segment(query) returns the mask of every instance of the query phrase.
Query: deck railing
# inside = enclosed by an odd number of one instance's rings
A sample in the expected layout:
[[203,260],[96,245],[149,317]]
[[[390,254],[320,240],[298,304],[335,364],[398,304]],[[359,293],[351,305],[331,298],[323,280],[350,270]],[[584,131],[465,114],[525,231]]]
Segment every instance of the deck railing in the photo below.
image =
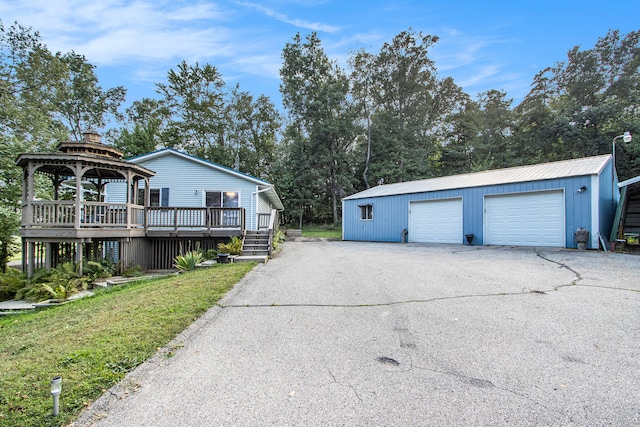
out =
[[186,207],[150,207],[145,210],[144,206],[119,203],[83,202],[78,204],[74,201],[32,201],[23,205],[22,226],[26,228],[108,228],[185,229],[196,229],[238,228],[245,229],[245,208],[208,208]]
[[204,228],[208,229],[217,228],[239,228],[244,229],[245,223],[245,208],[215,208],[211,207],[205,208],[179,207],[151,207],[147,209],[148,219],[146,228],[172,228],[176,230],[182,228]]
[[[78,205],[73,201],[33,201],[23,206],[22,225],[29,228],[93,228],[97,227],[106,228],[144,228],[144,206],[130,205],[119,203],[83,202]],[[129,212],[130,218],[126,217]]]
[[258,230],[265,229],[269,229],[271,217],[272,215],[269,213],[259,213],[257,214],[258,222]]

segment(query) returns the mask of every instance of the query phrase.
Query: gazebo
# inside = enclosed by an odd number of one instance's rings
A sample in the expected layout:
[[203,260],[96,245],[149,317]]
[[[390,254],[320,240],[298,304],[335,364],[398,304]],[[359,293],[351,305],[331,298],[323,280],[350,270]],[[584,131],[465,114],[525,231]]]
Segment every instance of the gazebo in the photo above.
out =
[[[21,231],[23,258],[23,269],[30,277],[36,267],[49,268],[66,261],[74,261],[82,268],[83,259],[97,259],[106,256],[107,251],[118,252],[121,268],[126,268],[129,261],[134,262],[136,247],[128,243],[145,236],[145,207],[149,206],[149,181],[155,172],[122,159],[122,152],[112,147],[102,144],[98,133],[86,132],[82,141],[64,142],[58,145],[58,153],[20,154],[15,163],[23,168],[22,213]],[[107,183],[115,181],[126,182],[127,194],[125,203],[105,203],[104,190]],[[49,178],[52,187],[46,201],[36,198],[36,180],[41,176]]]

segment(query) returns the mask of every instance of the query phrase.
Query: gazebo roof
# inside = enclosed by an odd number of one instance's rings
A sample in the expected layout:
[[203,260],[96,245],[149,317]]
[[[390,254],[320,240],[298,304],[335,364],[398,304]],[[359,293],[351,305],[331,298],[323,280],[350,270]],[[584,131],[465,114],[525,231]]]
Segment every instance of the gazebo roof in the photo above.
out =
[[60,177],[68,177],[75,176],[74,166],[81,164],[88,168],[82,178],[95,179],[119,180],[127,178],[125,172],[132,172],[137,175],[146,178],[153,177],[156,173],[137,164],[122,159],[122,152],[114,148],[100,143],[100,137],[95,133],[89,132],[84,134],[83,141],[73,142],[64,142],[58,145],[59,153],[27,153],[19,155],[15,163],[23,168],[29,164],[38,164],[37,172]]

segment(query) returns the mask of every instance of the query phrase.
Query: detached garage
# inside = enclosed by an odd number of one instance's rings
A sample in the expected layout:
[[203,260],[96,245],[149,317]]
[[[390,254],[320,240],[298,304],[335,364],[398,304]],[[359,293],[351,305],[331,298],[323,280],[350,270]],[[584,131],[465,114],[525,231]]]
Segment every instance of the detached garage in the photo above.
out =
[[611,155],[604,155],[579,159],[503,169],[377,186],[343,199],[343,239],[367,241],[445,243],[461,244],[471,240],[473,244],[577,248],[574,233],[579,227],[590,231],[587,247],[597,249],[604,238],[609,236],[616,206],[619,196],[616,177],[611,168]]

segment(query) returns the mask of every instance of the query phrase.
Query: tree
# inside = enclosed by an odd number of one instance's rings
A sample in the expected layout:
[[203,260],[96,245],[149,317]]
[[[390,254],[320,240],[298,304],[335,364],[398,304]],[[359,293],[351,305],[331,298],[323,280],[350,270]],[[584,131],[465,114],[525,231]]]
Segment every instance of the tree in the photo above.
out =
[[475,169],[482,170],[507,167],[512,165],[510,155],[513,130],[515,124],[511,107],[512,99],[506,99],[506,93],[502,91],[490,90],[479,94],[477,116],[478,132],[473,145],[474,162],[481,167]]
[[409,30],[400,33],[390,42],[384,44],[378,54],[373,55],[360,51],[352,61],[354,85],[354,98],[371,119],[369,126],[371,137],[367,149],[369,161],[364,168],[377,181],[381,179],[385,182],[398,182],[434,176],[437,172],[440,144],[445,135],[444,131],[454,114],[460,109],[465,98],[463,93],[451,78],[438,79],[434,62],[428,57],[428,51],[439,39],[435,36],[426,35]]
[[323,185],[323,199],[328,200],[331,207],[331,220],[336,225],[339,220],[338,203],[351,185],[352,175],[350,150],[353,144],[356,134],[354,123],[356,112],[348,98],[350,88],[349,80],[344,72],[326,56],[316,33],[312,33],[303,41],[299,34],[295,35],[293,43],[287,43],[283,51],[283,65],[280,71],[282,79],[281,90],[284,106],[288,109],[292,122],[288,128],[292,143],[310,147],[313,155],[307,158],[308,165],[295,173],[318,173]]
[[[14,163],[17,156],[24,152],[49,152],[61,141],[69,140],[72,135],[79,139],[81,133],[89,128],[105,126],[110,117],[117,117],[117,109],[124,98],[124,88],[117,88],[103,91],[98,84],[93,67],[83,57],[72,52],[64,55],[60,53],[52,54],[42,42],[38,33],[16,23],[7,28],[0,20],[0,209],[0,229],[3,233],[0,248],[0,261],[14,250],[11,239],[4,239],[7,233],[17,233],[21,192],[22,172]],[[39,197],[45,196],[50,186],[35,188]]]
[[125,157],[132,157],[151,152],[163,146],[163,133],[166,129],[168,124],[168,116],[158,100],[147,98],[143,98],[142,100],[136,101],[126,110],[127,123],[116,131],[111,133],[108,137],[113,140],[113,145],[122,151]]
[[363,49],[350,58],[352,88],[351,90],[355,103],[355,107],[366,124],[366,143],[364,167],[362,174],[365,189],[370,188],[368,176],[371,158],[371,139],[372,117],[376,110],[374,95],[374,83],[372,74],[373,70],[373,62],[375,57]]
[[[636,31],[623,36],[617,31],[609,31],[605,37],[599,39],[592,49],[581,50],[577,45],[569,51],[566,60],[544,70],[536,75],[530,93],[516,109],[518,119],[517,156],[524,160],[542,161],[580,157],[610,153],[612,138],[627,130],[634,132],[638,130],[640,90],[640,32]],[[622,179],[639,174],[640,170],[628,158],[625,148],[632,152],[636,149],[634,141],[629,147],[620,146],[621,152],[618,158]]]
[[[20,202],[22,190],[22,171],[13,163],[21,152],[51,150],[56,140],[66,135],[64,129],[52,119],[51,108],[52,103],[46,96],[50,91],[52,80],[44,78],[48,65],[52,63],[52,56],[41,41],[39,34],[16,23],[8,28],[0,22],[0,270],[4,271],[7,262],[16,249],[12,237],[17,234],[19,223]],[[52,77],[56,73],[52,70]]]
[[61,122],[65,123],[73,136],[77,140],[82,140],[82,134],[88,130],[103,128],[107,125],[108,116],[120,121],[122,118],[118,110],[126,96],[126,90],[120,86],[104,91],[98,83],[98,79],[94,72],[95,66],[87,62],[85,57],[74,52],[63,54],[57,53],[53,64],[58,63],[64,68],[60,72],[60,81],[54,86],[53,110]]
[[226,140],[228,145],[235,150],[237,157],[239,170],[263,179],[269,180],[275,156],[277,135],[280,128],[280,115],[273,103],[264,95],[255,98],[247,92],[240,90],[237,86],[231,92],[231,98],[226,108],[227,122]]
[[233,148],[225,142],[225,124],[226,120],[224,82],[217,68],[209,64],[201,66],[197,63],[190,65],[185,61],[181,61],[176,70],[169,70],[166,84],[156,84],[157,92],[162,95],[161,104],[165,114],[169,119],[167,127],[163,133],[163,140],[168,147],[179,148],[193,155],[207,159],[217,163],[230,166],[233,162],[234,156]]

